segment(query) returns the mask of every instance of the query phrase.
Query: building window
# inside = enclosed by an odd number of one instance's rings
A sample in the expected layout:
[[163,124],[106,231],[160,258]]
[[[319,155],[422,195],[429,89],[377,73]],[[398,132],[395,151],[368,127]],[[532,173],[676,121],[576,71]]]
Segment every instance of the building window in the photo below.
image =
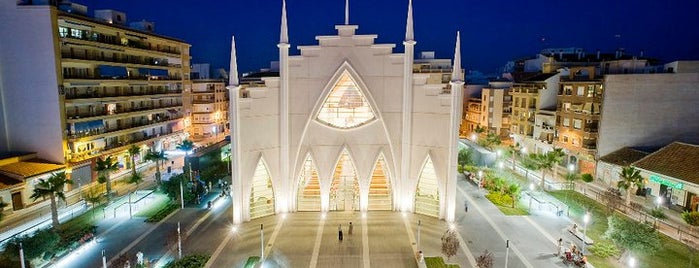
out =
[[566,143],[568,142],[568,136],[563,136],[563,142]]
[[577,96],[584,96],[584,92],[585,88],[584,86],[578,86],[577,89]]
[[582,127],[582,120],[580,119],[575,119],[573,120],[574,128],[577,129],[581,129]]
[[587,97],[593,97],[595,92],[595,86],[593,85],[588,85],[587,88]]
[[564,118],[563,121],[563,126],[568,127],[570,126],[570,119],[568,118]]
[[81,30],[75,29],[71,29],[71,36],[75,38],[82,38],[83,34]]
[[571,103],[563,103],[562,106],[562,110],[567,112],[570,111],[571,107]]
[[567,95],[572,95],[573,88],[571,87],[573,86],[567,85],[565,86],[564,87],[564,94]]
[[68,28],[64,27],[59,27],[59,36],[63,38],[68,36]]
[[338,128],[347,129],[357,127],[367,123],[376,118],[374,113],[368,102],[361,92],[358,86],[346,70],[340,77],[333,87],[325,101],[317,116],[317,120],[327,125]]
[[514,98],[514,106],[516,107],[520,107],[518,106],[519,98],[515,97],[517,98]]

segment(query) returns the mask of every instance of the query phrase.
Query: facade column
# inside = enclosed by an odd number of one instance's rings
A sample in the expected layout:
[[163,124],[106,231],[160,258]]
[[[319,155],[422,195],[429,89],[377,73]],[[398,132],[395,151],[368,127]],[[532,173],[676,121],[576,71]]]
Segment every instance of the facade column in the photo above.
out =
[[232,37],[229,84],[226,88],[229,90],[229,122],[231,141],[231,189],[233,212],[233,224],[239,224],[243,222],[243,210],[245,198],[243,198],[242,182],[240,166],[241,157],[240,138],[240,120],[238,106],[241,86],[239,85],[237,68],[235,44],[234,36]]
[[279,76],[280,81],[279,90],[279,129],[280,133],[279,137],[280,151],[280,155],[279,159],[281,190],[274,193],[279,196],[276,206],[276,213],[285,213],[289,211],[290,205],[293,201],[291,197],[295,195],[290,194],[293,190],[293,179],[290,173],[290,163],[289,120],[289,72],[288,74],[289,64],[288,62],[290,45],[288,41],[288,31],[286,13],[286,2],[283,0],[280,36],[280,41],[278,45],[279,51]]
[[410,172],[412,149],[411,145],[412,133],[412,122],[413,82],[413,72],[414,48],[416,41],[414,42],[412,8],[412,0],[409,1],[406,25],[406,35],[403,43],[405,48],[404,57],[403,85],[402,126],[400,172],[397,181],[399,184],[394,187],[397,189],[402,189],[395,194],[396,200],[400,200],[396,207],[401,211],[408,212],[413,212],[414,196],[414,189],[412,181],[410,177]]
[[452,100],[451,101],[450,128],[450,137],[448,164],[445,192],[445,198],[444,219],[448,222],[453,222],[455,218],[456,200],[455,196],[456,192],[458,149],[459,136],[458,131],[460,125],[463,100],[462,93],[463,95],[464,82],[462,76],[460,49],[460,34],[457,32],[452,78],[450,82]]

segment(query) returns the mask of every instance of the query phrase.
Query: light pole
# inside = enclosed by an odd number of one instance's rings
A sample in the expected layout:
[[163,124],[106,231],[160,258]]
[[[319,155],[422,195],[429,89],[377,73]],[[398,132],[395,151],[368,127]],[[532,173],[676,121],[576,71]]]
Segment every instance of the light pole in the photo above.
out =
[[181,232],[180,223],[178,220],[177,226],[178,244],[178,254],[179,258],[177,259],[182,259],[182,249],[181,236]]
[[635,267],[636,263],[636,259],[632,256],[630,257],[629,258],[628,263],[629,267]]
[[184,209],[184,204],[183,189],[182,180],[180,180],[180,197],[181,209]]
[[531,207],[533,196],[533,192],[535,187],[533,183],[530,183],[529,188],[530,191],[529,196],[530,197],[529,204],[529,211],[531,211]]
[[656,199],[656,209],[660,208],[660,206],[663,202],[663,198],[660,196],[659,195]]
[[590,220],[590,215],[588,211],[584,216],[583,218],[584,224],[583,237],[582,241],[583,239],[582,251],[583,255],[586,255],[585,248],[586,250],[586,239],[587,239],[586,235],[587,225]]
[[101,251],[102,259],[102,266],[103,268],[107,268],[107,262],[105,252],[105,250],[103,250]]
[[20,241],[19,246],[19,251],[21,266],[21,268],[25,268],[25,263],[23,247],[22,243]]
[[509,240],[506,240],[506,251],[505,268],[509,267],[508,266],[509,252]]

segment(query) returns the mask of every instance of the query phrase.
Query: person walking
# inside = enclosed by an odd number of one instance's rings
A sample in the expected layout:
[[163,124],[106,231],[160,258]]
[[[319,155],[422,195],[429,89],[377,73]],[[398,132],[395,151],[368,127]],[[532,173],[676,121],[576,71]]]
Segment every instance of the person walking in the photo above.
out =
[[348,235],[352,235],[353,231],[353,227],[352,222],[349,222],[348,233]]
[[467,201],[464,201],[465,212],[468,212],[468,205]]
[[341,223],[338,227],[339,241],[342,241],[343,239],[343,233]]
[[562,238],[558,238],[560,239],[557,242],[557,251],[555,255],[558,256],[560,256],[563,246],[563,242]]

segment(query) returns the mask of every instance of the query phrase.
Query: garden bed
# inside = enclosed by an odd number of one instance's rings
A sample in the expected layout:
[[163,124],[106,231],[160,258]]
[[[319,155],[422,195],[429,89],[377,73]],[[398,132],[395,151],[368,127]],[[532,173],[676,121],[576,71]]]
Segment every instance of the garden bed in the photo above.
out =
[[460,268],[460,266],[456,264],[446,264],[444,261],[443,257],[425,257],[424,260],[427,268]]

